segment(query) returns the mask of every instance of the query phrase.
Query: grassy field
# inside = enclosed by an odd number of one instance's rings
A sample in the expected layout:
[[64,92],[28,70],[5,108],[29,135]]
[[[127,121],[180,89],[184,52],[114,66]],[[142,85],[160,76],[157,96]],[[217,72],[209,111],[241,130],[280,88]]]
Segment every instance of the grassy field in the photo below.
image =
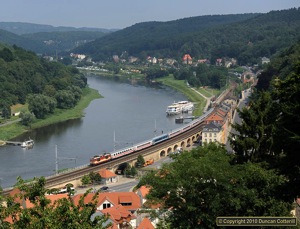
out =
[[[83,92],[83,96],[77,105],[73,109],[65,110],[60,109],[56,109],[54,114],[49,115],[46,119],[41,120],[37,119],[31,126],[31,128],[26,127],[22,125],[18,122],[8,125],[0,127],[0,140],[8,140],[13,138],[29,130],[45,126],[56,123],[62,122],[67,120],[80,118],[84,115],[83,111],[89,105],[92,100],[97,99],[102,97],[99,95],[98,91],[90,88],[85,88]],[[12,107],[12,112],[16,112],[22,110],[28,110],[27,105],[24,106],[19,105]],[[10,121],[14,120],[18,117],[12,117]]]
[[193,115],[197,116],[201,116],[203,114],[203,110],[205,106],[206,100],[200,95],[187,86],[184,80],[174,80],[173,76],[171,74],[170,76],[158,79],[156,80],[159,82],[170,87],[171,87],[185,95],[188,99],[189,100],[195,103],[195,110],[193,111]]
[[216,97],[220,94],[220,90],[210,88],[206,88],[200,87],[202,88],[198,88],[197,91],[198,91],[203,94],[203,95],[207,97],[216,96]]

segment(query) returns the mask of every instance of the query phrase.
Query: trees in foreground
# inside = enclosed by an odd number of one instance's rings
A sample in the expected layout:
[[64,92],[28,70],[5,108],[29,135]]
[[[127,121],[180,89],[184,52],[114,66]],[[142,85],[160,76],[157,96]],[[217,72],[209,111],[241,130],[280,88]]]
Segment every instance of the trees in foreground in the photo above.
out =
[[252,163],[238,164],[233,163],[233,157],[228,155],[223,147],[214,144],[210,144],[204,147],[200,147],[189,152],[184,152],[174,157],[174,162],[169,164],[165,164],[159,172],[151,172],[141,179],[139,186],[144,185],[151,187],[149,195],[146,197],[153,203],[159,203],[167,216],[164,220],[169,227],[167,228],[216,228],[216,217],[221,216],[288,216],[291,208],[290,204],[283,201],[281,189],[286,182],[285,177],[277,174],[275,170],[269,170],[265,169],[263,164],[256,164]]
[[[84,199],[89,192],[85,193],[81,198],[78,205],[75,205],[72,199],[72,192],[69,190],[68,196],[57,200],[53,202],[47,198],[46,194],[56,191],[54,190],[47,190],[45,187],[45,178],[41,177],[42,178],[35,178],[33,182],[26,184],[20,177],[18,180],[17,186],[20,191],[16,197],[9,197],[5,198],[0,195],[0,203],[6,203],[6,205],[0,204],[0,229],[12,229],[10,228],[18,229],[53,229],[70,228],[74,229],[91,228],[103,229],[111,225],[103,226],[107,219],[105,216],[99,216],[93,217],[93,215],[96,211],[96,202],[97,192],[92,201],[87,204],[84,203]],[[25,200],[31,207],[24,208]]]

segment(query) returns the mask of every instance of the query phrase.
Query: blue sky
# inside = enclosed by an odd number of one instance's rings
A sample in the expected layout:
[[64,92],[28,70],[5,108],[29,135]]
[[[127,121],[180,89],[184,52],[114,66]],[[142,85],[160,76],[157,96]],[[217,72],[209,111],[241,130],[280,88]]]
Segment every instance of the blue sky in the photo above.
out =
[[11,0],[2,0],[0,10],[0,22],[26,22],[51,25],[56,26],[89,27],[106,28],[110,29],[115,28],[121,29],[132,25],[136,23],[148,21],[169,21],[188,17],[205,15],[226,14],[253,13],[266,13],[272,10],[288,9],[294,7],[300,7],[300,0],[104,0]]

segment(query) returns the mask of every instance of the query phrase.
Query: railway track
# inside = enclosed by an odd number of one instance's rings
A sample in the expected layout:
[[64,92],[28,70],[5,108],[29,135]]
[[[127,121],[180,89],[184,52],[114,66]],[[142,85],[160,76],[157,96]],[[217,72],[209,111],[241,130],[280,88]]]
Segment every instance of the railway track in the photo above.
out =
[[[166,147],[166,145],[171,145],[181,140],[189,137],[193,135],[198,132],[199,132],[199,128],[203,129],[204,123],[203,121],[196,125],[190,129],[160,143],[130,154],[104,163],[93,167],[88,165],[65,173],[46,177],[46,188],[50,188],[50,187],[68,182],[73,180],[80,179],[84,175],[89,173],[98,171],[103,168],[110,168],[123,163],[131,161],[137,158],[137,156],[141,154],[144,156],[146,156]],[[2,191],[2,195],[8,195],[12,188],[9,188]]]

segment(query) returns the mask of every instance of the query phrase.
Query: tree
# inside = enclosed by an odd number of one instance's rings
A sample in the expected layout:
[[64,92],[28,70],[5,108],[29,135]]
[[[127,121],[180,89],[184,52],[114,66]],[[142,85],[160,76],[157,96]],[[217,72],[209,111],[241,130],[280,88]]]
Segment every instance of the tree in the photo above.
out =
[[130,175],[134,177],[135,176],[136,176],[138,172],[137,173],[137,169],[133,166],[132,166],[130,171]]
[[142,155],[138,155],[137,160],[135,164],[135,165],[137,168],[142,167],[145,163],[144,157]]
[[1,112],[2,112],[1,116],[6,119],[9,119],[11,116],[11,109],[9,105],[5,103],[3,104],[2,105]]
[[4,50],[0,50],[0,58],[4,59],[6,62],[10,62],[14,60],[14,58],[13,54],[11,50],[5,47],[5,48],[2,49]]
[[91,179],[89,175],[85,175],[81,178],[81,182],[83,186],[85,186],[91,183]]
[[102,179],[102,178],[99,173],[91,172],[89,174],[90,179],[93,184],[96,183],[101,183]]
[[74,94],[69,90],[58,90],[55,97],[57,102],[57,107],[59,108],[66,109],[74,107],[76,104],[76,100]]
[[270,92],[262,92],[255,101],[251,102],[250,109],[244,108],[241,110],[238,109],[238,114],[242,120],[241,124],[236,123],[231,126],[237,131],[237,134],[232,134],[230,137],[230,142],[232,145],[235,152],[238,156],[238,161],[246,161],[259,162],[264,160],[272,156],[275,151],[278,155],[281,151],[274,147],[274,138],[276,134],[276,122],[279,113],[276,104],[272,101]]
[[300,187],[300,153],[300,131],[298,127],[300,124],[300,100],[299,102],[300,94],[300,60],[298,63],[293,70],[294,72],[290,73],[284,80],[275,79],[273,83],[275,88],[273,91],[273,99],[279,107],[280,112],[276,124],[278,133],[275,140],[276,146],[281,152],[284,156],[283,160],[280,161],[280,167],[283,173],[289,177],[289,187],[287,187],[292,197],[300,196],[300,191],[293,187]]
[[149,172],[146,176],[142,178],[138,186],[145,185],[151,187],[149,195],[146,197],[153,203],[159,203],[166,212],[167,216],[165,222],[171,224],[171,228],[216,228],[216,216],[289,216],[290,204],[283,201],[281,189],[286,181],[284,177],[279,175],[274,170],[267,170],[258,164],[249,163],[233,165],[232,156],[227,155],[224,147],[211,143],[203,147],[200,147],[189,152],[184,152],[175,158],[173,163],[163,165],[161,170],[154,172]]
[[[48,199],[46,193],[52,191],[45,188],[45,178],[34,178],[34,181],[27,185],[19,176],[16,187],[22,192],[15,198],[11,197],[4,198],[0,196],[0,200],[4,199],[7,203],[7,206],[0,204],[0,216],[1,228],[26,228],[30,229],[39,228],[51,228],[55,229],[64,228],[72,228],[76,229],[85,228],[96,228],[100,229],[108,228],[102,224],[108,220],[105,216],[98,216],[93,219],[91,218],[96,211],[96,201],[97,193],[90,203],[86,204],[84,203],[84,199],[88,192],[83,195],[80,200],[78,205],[75,205],[70,192],[67,198],[62,198],[56,201],[52,202]],[[4,219],[9,216],[12,217],[13,223],[12,225],[7,222],[2,223]],[[25,208],[21,206],[25,203],[29,201],[31,206]]]
[[28,112],[26,112],[22,111],[20,114],[21,121],[22,125],[29,126],[30,126],[32,122],[33,122],[35,117],[34,116],[34,115]]
[[36,94],[28,96],[28,110],[34,114],[36,118],[43,118],[47,115],[54,112],[54,111],[56,107],[56,100],[48,96],[40,94]]

